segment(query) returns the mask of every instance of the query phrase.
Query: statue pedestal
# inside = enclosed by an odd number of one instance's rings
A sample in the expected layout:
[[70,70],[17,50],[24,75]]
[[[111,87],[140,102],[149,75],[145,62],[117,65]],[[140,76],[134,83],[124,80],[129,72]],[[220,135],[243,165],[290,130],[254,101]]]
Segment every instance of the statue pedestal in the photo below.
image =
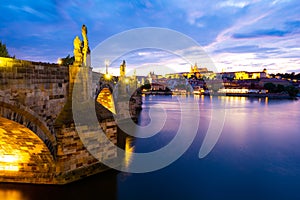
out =
[[[70,81],[69,90],[69,94],[71,98],[75,98],[80,101],[87,101],[91,99],[92,97],[92,68],[90,67],[82,67],[78,65],[73,65],[69,66],[69,77]],[[74,89],[74,87],[76,83],[76,87]]]

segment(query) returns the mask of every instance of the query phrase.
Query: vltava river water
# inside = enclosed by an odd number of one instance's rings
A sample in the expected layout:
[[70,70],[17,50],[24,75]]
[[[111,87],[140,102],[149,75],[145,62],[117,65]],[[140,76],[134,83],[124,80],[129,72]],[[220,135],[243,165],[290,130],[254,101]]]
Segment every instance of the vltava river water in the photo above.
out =
[[[180,125],[181,116],[183,113],[189,122],[183,126],[189,126],[197,121],[196,116],[199,120],[197,134],[187,151],[178,159],[170,165],[162,169],[151,172],[138,174],[119,172],[113,170],[87,178],[71,184],[62,186],[29,185],[25,184],[0,184],[0,199],[7,200],[69,199],[148,199],[254,199],[274,200],[278,199],[300,199],[300,126],[299,122],[300,114],[300,102],[291,100],[273,100],[254,98],[236,97],[172,96],[146,96],[144,100],[143,108],[140,118],[140,124],[145,126],[151,122],[151,118],[167,117],[164,126],[160,132],[149,138],[142,138],[128,139],[128,148],[135,152],[149,152],[158,150],[168,144],[174,139]],[[205,157],[201,159],[197,156],[213,114],[213,109],[225,109],[225,120],[220,137],[212,151]],[[198,116],[191,110],[185,111],[180,107],[179,100],[188,103],[197,102],[200,111]],[[126,161],[129,168],[135,160],[129,157]],[[156,109],[149,115],[150,107],[163,108],[164,112],[160,109]]]

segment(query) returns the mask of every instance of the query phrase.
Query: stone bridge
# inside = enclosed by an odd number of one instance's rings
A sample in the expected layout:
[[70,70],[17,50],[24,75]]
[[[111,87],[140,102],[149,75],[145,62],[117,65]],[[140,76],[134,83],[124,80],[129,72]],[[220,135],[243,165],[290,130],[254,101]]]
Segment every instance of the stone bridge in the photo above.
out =
[[[102,171],[108,168],[89,153],[83,144],[75,128],[72,113],[72,103],[71,96],[76,74],[79,70],[78,66],[63,66],[56,64],[51,64],[18,60],[10,58],[0,58],[0,173],[0,182],[18,182],[52,184],[64,184]],[[89,130],[88,127],[79,127],[86,130],[95,149],[100,153],[104,159],[114,159],[117,155],[116,145],[123,146],[124,142],[122,137],[118,136],[117,126],[110,109],[106,106],[102,105],[96,101],[97,116],[101,127],[107,138],[109,138],[113,145],[102,147],[101,142],[92,140],[97,131]],[[91,67],[85,67],[86,73],[85,86],[81,96],[83,99],[94,97],[96,100],[104,87],[99,88],[99,74],[93,73]],[[97,91],[94,95],[91,91]],[[27,131],[23,131],[25,127]]]
[[56,118],[57,118],[66,102],[68,94],[69,72],[67,67],[54,64],[37,63],[7,58],[0,58],[0,112],[1,116],[23,125],[27,127],[40,137],[46,145],[53,156],[56,157],[56,152],[57,140],[56,142],[54,123]]

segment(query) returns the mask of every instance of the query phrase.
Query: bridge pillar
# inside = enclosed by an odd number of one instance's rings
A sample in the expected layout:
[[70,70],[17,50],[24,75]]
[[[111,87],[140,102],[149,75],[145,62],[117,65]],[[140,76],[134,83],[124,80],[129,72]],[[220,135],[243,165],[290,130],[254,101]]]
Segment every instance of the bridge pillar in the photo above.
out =
[[93,97],[92,84],[92,68],[90,67],[84,67],[77,65],[73,65],[69,66],[69,98],[72,98],[74,88],[74,84],[78,84],[81,88],[80,94],[76,94],[76,98],[80,98],[78,100],[82,101],[86,101],[92,98]]

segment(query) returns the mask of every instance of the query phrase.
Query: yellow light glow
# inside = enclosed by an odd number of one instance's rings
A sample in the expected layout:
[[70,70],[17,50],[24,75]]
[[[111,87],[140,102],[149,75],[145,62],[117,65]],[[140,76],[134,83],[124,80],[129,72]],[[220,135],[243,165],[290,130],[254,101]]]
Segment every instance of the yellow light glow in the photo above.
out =
[[[29,129],[13,121],[0,117],[0,170],[1,178],[16,177],[22,174],[26,174],[28,172],[34,173],[36,167],[31,165],[34,164],[41,166],[45,169],[49,167],[49,169],[53,166],[51,153],[41,139]],[[31,159],[33,154],[35,155],[35,159]]]
[[17,165],[7,164],[1,164],[0,162],[0,171],[19,171],[19,167]]
[[202,95],[201,96],[202,103],[204,101],[205,97],[206,96]]
[[8,63],[13,62],[13,59],[12,58],[0,57],[0,67],[7,67],[11,65]]
[[101,92],[99,94],[97,98],[97,102],[99,103],[109,110],[113,113],[116,114],[115,105],[114,106],[113,96],[108,88],[103,88]]
[[126,85],[127,84],[129,83],[129,79],[126,78],[125,81]]
[[19,169],[18,165],[19,159],[20,158],[16,155],[10,154],[3,154],[5,155],[0,155],[0,171],[18,171]]
[[3,200],[17,200],[24,199],[24,198],[27,199],[21,191],[23,190],[13,189],[3,189],[1,190],[0,191],[0,199]]
[[14,155],[7,154],[5,155],[0,155],[0,162],[9,162],[10,163],[18,161],[18,156]]
[[110,80],[111,79],[111,75],[109,74],[105,74],[104,77],[106,80]]
[[200,95],[194,95],[194,99],[197,100],[199,100],[200,99]]
[[61,65],[63,62],[63,60],[59,58],[57,61],[57,64]]
[[0,56],[0,66],[1,68],[4,64],[4,61]]
[[131,165],[132,159],[132,154],[134,153],[135,147],[132,145],[133,139],[129,137],[126,138],[125,147],[125,157],[124,159],[125,163],[125,167],[129,167],[130,163]]

